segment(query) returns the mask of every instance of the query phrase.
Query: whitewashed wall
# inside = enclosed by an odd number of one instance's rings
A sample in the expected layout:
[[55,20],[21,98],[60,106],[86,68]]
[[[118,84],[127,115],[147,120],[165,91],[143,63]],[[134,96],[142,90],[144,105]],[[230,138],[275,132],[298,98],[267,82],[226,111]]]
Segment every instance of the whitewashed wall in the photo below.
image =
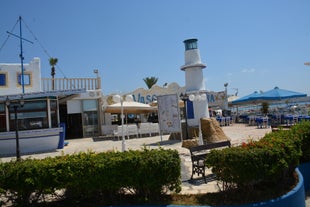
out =
[[[0,94],[2,95],[17,94],[21,94],[22,92],[22,86],[18,84],[18,76],[21,72],[21,64],[19,63],[0,63],[0,73],[5,74],[6,74],[7,78],[7,85],[5,86],[1,86],[0,89]],[[41,76],[40,59],[36,57],[29,63],[25,63],[23,64],[24,68],[24,74],[30,74],[30,85],[25,85],[24,87],[24,91],[25,93],[34,92],[40,92],[41,90]]]

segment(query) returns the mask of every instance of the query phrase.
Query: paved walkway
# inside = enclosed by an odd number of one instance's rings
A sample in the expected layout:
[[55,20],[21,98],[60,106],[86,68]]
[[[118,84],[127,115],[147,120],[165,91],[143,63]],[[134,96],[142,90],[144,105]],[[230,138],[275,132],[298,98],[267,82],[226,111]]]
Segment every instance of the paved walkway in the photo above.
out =
[[[187,194],[191,194],[211,192],[217,192],[219,189],[217,181],[215,181],[211,175],[211,171],[207,170],[209,176],[206,184],[201,178],[195,178],[190,182],[191,172],[191,162],[189,150],[181,147],[181,142],[177,140],[170,140],[168,135],[163,136],[159,136],[139,138],[126,139],[126,149],[140,149],[144,146],[152,148],[157,148],[159,147],[178,150],[182,164],[181,169],[182,185],[182,189],[181,193]],[[58,156],[65,154],[71,154],[81,152],[85,152],[90,150],[96,152],[102,152],[112,150],[117,150],[121,151],[122,147],[122,141],[115,139],[114,140],[102,138],[85,138],[81,139],[76,139],[68,140],[69,144],[62,149],[52,152],[21,156],[24,158],[28,157],[39,158]],[[257,140],[262,137],[267,133],[271,132],[271,128],[258,128],[254,126],[247,126],[243,124],[234,124],[234,125],[222,127],[224,132],[231,140],[233,146],[241,144],[242,142],[246,142],[250,140]],[[16,157],[7,157],[5,158],[1,158],[2,161],[8,161]],[[310,207],[310,199],[308,196],[307,202],[307,206]]]

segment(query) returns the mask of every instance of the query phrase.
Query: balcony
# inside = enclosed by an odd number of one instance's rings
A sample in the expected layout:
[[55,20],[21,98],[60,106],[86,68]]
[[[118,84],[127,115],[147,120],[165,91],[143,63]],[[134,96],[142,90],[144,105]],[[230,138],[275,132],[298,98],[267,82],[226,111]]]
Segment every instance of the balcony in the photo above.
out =
[[41,89],[44,91],[63,90],[81,89],[90,90],[96,90],[101,89],[101,80],[98,76],[98,78],[52,78],[42,78],[41,81]]

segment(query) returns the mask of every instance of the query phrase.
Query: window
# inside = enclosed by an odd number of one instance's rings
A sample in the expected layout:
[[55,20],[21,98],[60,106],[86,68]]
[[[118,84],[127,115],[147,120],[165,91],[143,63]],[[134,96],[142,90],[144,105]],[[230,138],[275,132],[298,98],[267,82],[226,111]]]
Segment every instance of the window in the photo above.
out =
[[197,43],[197,39],[189,39],[184,41],[185,45],[185,50],[197,49],[198,48]]
[[[40,129],[49,127],[48,124],[47,102],[46,100],[45,100],[37,100],[33,101],[25,101],[24,106],[22,107],[18,107],[17,116],[17,120],[19,128],[19,130]],[[9,108],[10,130],[13,131],[16,129],[15,126],[15,116],[13,107]]]
[[58,126],[58,122],[57,109],[57,100],[50,100],[50,104],[51,116],[52,127],[56,127]]
[[83,111],[97,111],[97,100],[83,100]]
[[[24,85],[29,85],[27,86],[31,85],[31,74],[27,73],[24,73],[23,77],[24,75]],[[19,73],[17,79],[18,77],[18,84],[21,85],[22,85],[22,75],[23,74]]]
[[96,100],[83,100],[83,136],[87,137],[92,136],[98,135],[98,101]]
[[3,73],[1,73],[0,76],[0,87],[3,86],[7,86],[7,74]]

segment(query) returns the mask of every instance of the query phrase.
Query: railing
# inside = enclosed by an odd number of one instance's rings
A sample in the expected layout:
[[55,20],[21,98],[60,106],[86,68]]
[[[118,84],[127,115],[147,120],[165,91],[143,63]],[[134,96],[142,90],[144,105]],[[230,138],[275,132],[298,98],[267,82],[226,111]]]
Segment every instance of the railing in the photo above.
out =
[[42,85],[41,87],[43,91],[63,90],[78,89],[94,90],[101,89],[101,80],[98,76],[98,78],[50,78],[42,78]]

